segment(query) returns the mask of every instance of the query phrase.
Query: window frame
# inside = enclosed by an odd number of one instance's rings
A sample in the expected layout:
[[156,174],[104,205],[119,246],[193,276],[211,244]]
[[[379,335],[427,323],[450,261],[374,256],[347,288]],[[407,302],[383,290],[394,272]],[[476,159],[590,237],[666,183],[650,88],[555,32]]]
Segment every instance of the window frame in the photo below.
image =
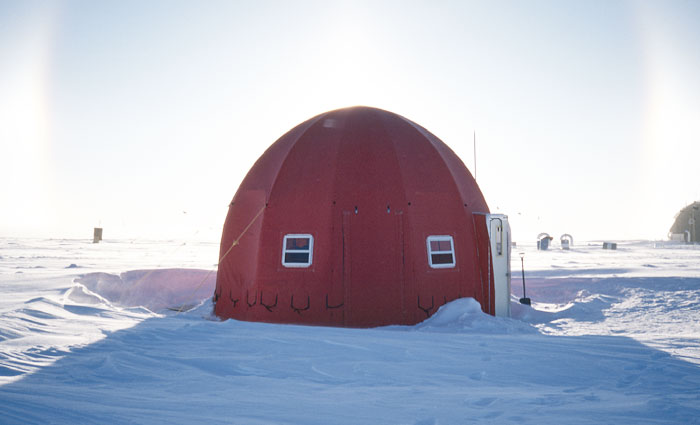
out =
[[[456,268],[456,256],[454,240],[453,236],[449,235],[429,235],[426,239],[427,254],[428,258],[428,263],[431,269],[435,269]],[[438,242],[446,241],[450,241],[450,251],[433,251],[431,248],[431,242],[435,241]],[[433,264],[432,256],[435,254],[450,254],[452,257],[452,263],[441,263]]]
[[[295,233],[291,234],[285,234],[283,238],[282,247],[282,253],[281,262],[284,267],[289,268],[309,268],[313,263],[313,257],[314,237],[310,234],[302,234]],[[287,239],[308,238],[309,242],[308,250],[287,249]],[[295,262],[286,262],[285,259],[287,253],[309,253],[308,261],[303,263]]]

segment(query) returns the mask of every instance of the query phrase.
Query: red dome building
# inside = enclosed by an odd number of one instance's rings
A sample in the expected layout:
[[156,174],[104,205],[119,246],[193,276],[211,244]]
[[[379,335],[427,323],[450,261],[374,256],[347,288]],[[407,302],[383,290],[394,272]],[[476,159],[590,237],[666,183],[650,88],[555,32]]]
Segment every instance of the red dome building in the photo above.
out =
[[[415,324],[431,316],[441,305],[461,297],[475,297],[484,312],[496,315],[499,301],[494,281],[492,251],[496,246],[489,238],[489,222],[493,221],[478,185],[453,151],[426,129],[399,115],[370,107],[354,107],[323,113],[293,128],[267,149],[250,170],[232,200],[223,230],[215,295],[215,314],[221,318],[267,322],[356,327],[369,327],[393,324]],[[500,252],[508,254],[509,244],[499,217]],[[505,295],[501,289],[502,308],[509,311],[510,281]]]

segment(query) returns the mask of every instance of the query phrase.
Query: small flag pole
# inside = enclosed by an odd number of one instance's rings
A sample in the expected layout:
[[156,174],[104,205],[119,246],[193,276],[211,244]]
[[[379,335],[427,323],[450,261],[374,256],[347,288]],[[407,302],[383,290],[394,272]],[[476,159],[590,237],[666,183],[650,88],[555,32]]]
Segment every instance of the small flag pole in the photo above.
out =
[[476,144],[475,131],[474,129],[473,136],[473,149],[474,167],[474,178],[476,181]]

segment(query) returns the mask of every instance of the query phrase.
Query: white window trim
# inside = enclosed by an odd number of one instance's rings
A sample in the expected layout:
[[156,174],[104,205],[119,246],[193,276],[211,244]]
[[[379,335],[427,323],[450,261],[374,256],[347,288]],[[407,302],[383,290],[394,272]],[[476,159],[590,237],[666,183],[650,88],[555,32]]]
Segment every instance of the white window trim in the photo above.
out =
[[[431,268],[454,268],[456,265],[456,257],[453,237],[449,235],[431,235],[427,237],[426,242],[428,257],[428,261]],[[432,251],[430,245],[432,241],[449,241],[451,248],[449,251]],[[432,257],[433,254],[452,254],[452,263],[437,264],[433,264]]]
[[[282,250],[282,254],[281,261],[283,266],[289,268],[306,268],[310,267],[313,261],[313,255],[314,239],[311,234],[286,234],[283,239]],[[287,249],[287,240],[291,238],[291,239],[298,238],[309,238],[309,250],[303,250]],[[285,258],[287,253],[307,253],[308,251],[309,257],[307,263],[289,263],[285,262]]]

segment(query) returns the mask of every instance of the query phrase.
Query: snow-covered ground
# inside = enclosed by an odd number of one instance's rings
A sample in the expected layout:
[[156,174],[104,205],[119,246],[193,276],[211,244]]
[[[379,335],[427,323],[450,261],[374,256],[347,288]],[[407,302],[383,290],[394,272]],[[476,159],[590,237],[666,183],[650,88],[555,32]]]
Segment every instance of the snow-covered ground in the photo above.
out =
[[576,424],[700,423],[700,247],[640,241],[619,243],[616,251],[601,250],[602,242],[576,244],[571,251],[536,251],[532,245],[513,249],[513,300],[522,296],[520,252],[524,252],[527,291],[534,308],[514,303],[512,320],[483,315],[474,300],[461,299],[444,306],[437,314],[419,325],[364,329],[325,328],[212,320],[210,313],[218,245],[210,243],[103,241],[0,239],[0,423],[131,423],[340,424],[440,424],[487,423]]

